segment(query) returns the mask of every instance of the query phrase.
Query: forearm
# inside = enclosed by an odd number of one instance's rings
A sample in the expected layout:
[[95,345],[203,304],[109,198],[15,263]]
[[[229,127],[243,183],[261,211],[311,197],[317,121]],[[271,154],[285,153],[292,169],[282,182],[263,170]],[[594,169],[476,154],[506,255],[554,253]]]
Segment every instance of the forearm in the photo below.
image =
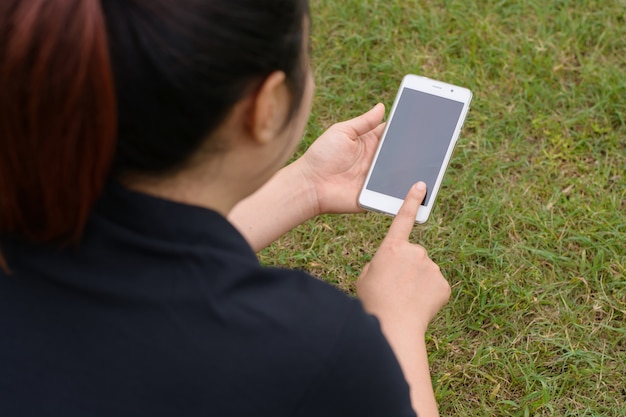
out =
[[273,242],[285,233],[307,220],[319,214],[319,206],[314,188],[301,172],[297,161],[278,171],[262,188],[238,204],[229,214],[228,218],[246,238],[255,251],[259,251]]
[[410,388],[411,401],[415,410],[419,417],[439,417],[438,406],[436,402],[432,385],[425,340],[424,336],[420,334],[418,335],[409,334],[405,329],[395,328],[383,325],[383,330],[401,366]]

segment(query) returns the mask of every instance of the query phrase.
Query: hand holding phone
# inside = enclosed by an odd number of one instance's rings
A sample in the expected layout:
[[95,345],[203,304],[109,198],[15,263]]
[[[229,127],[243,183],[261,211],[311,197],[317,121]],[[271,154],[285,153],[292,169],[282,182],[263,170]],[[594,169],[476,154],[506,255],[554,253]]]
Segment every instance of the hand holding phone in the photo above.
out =
[[471,102],[472,93],[467,89],[416,75],[406,75],[403,80],[391,110],[385,130],[359,198],[359,205],[366,209],[395,215],[401,206],[407,189],[418,181],[424,181],[428,187],[428,192],[416,216],[416,222],[423,223],[427,220],[433,207],[448,164]]

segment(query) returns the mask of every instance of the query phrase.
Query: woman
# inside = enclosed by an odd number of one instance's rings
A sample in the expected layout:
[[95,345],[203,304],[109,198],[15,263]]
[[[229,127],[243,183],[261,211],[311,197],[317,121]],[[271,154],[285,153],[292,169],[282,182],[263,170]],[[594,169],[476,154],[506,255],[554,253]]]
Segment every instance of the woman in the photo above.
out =
[[358,281],[360,302],[301,272],[260,267],[254,253],[297,224],[319,213],[358,211],[356,196],[381,133],[382,105],[355,119],[331,127],[298,161],[281,169],[301,138],[310,110],[313,86],[308,60],[308,6],[306,0],[104,0],[9,0],[0,5],[0,195],[0,244],[3,265],[0,274],[0,415],[13,416],[207,416],[383,416],[438,415],[428,370],[424,336],[428,323],[449,297],[450,287],[422,247],[407,242],[417,209],[426,192],[423,182],[413,187],[380,248]]

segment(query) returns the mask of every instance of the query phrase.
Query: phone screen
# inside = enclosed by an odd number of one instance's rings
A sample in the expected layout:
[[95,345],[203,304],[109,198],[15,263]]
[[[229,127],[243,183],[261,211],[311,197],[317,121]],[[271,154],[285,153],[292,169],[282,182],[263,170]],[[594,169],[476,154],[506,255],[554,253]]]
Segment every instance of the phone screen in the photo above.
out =
[[[457,101],[406,88],[404,88],[395,109],[381,149],[366,188],[370,190],[395,197],[399,199],[404,199],[410,187],[417,181],[424,181],[430,190],[434,186],[464,105]],[[428,192],[422,205],[426,205],[431,197]]]

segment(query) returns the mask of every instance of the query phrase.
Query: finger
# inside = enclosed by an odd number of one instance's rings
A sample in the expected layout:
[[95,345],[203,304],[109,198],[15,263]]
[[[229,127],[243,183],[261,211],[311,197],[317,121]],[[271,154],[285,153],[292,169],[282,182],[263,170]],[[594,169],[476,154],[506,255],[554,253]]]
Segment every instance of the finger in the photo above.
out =
[[385,105],[379,103],[367,112],[352,119],[339,123],[338,127],[349,130],[351,134],[349,135],[354,139],[371,131],[381,124],[385,111]]
[[390,227],[387,236],[400,239],[408,239],[413,228],[419,208],[426,194],[426,184],[423,182],[419,182],[411,187],[403,203]]

